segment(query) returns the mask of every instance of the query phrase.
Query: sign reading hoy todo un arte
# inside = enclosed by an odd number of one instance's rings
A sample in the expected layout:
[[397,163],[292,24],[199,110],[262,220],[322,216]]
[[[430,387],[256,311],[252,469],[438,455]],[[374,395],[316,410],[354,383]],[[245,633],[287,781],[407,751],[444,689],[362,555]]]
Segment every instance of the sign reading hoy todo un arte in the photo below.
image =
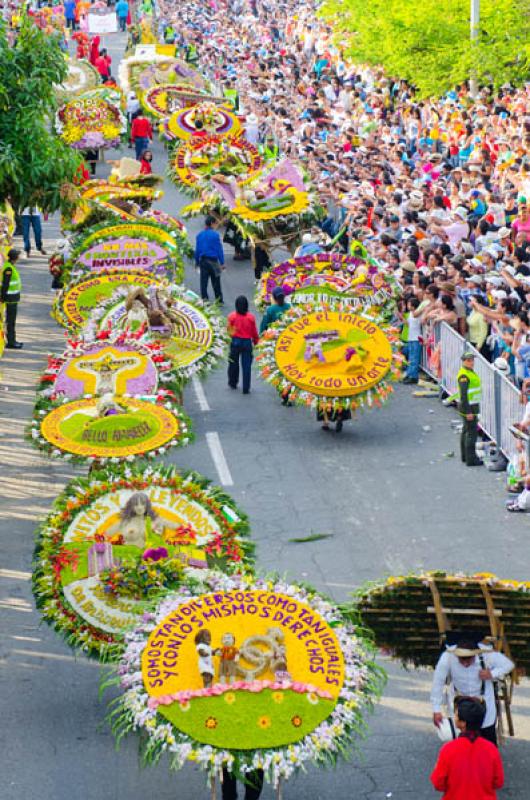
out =
[[163,247],[152,242],[133,238],[115,239],[101,242],[82,253],[79,258],[79,262],[93,270],[130,267],[149,270],[153,269],[156,264],[169,259],[169,254]]
[[383,379],[391,367],[392,357],[391,345],[384,333],[371,319],[353,313],[334,311],[311,312],[296,319],[282,331],[277,340],[275,351],[275,357],[278,368],[291,383],[312,394],[333,397],[343,397],[358,394],[374,386]]

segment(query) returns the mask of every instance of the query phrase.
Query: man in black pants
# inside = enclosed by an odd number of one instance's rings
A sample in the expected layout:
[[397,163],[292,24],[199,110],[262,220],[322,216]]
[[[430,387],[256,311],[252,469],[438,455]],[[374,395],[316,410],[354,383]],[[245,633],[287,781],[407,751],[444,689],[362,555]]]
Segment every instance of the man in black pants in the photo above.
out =
[[211,281],[215,297],[222,305],[223,299],[221,284],[221,273],[224,263],[224,251],[219,233],[213,228],[214,218],[208,215],[205,220],[205,229],[197,235],[195,251],[195,262],[200,271],[200,292],[203,300],[208,300],[208,282]]
[[7,339],[6,348],[11,349],[21,349],[24,345],[16,340],[16,321],[18,306],[21,295],[21,281],[19,272],[16,265],[20,257],[20,250],[12,248],[8,251],[7,260],[2,269],[2,279],[0,291],[0,298],[1,302],[5,303],[6,312],[6,317]]
[[[245,791],[245,800],[256,800],[260,797],[263,786],[264,775],[263,770],[259,769],[246,774]],[[237,800],[237,778],[225,768],[223,768],[222,800]]]

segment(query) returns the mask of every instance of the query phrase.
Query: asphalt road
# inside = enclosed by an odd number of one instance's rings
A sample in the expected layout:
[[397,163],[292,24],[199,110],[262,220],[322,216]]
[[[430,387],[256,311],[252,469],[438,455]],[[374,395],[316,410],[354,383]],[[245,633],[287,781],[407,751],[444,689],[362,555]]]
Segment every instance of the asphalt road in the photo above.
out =
[[[455,415],[432,399],[414,399],[409,387],[398,387],[389,405],[346,424],[342,436],[323,432],[309,411],[281,406],[274,391],[254,374],[250,396],[229,390],[224,366],[206,378],[200,389],[190,384],[184,404],[193,421],[197,440],[188,448],[171,452],[169,460],[220,481],[250,516],[260,567],[308,581],[341,601],[363,582],[415,570],[488,571],[517,579],[530,578],[528,547],[530,521],[523,515],[509,516],[504,510],[503,476],[466,468],[448,454],[458,451],[458,441],[449,424]],[[26,344],[22,352],[7,351],[0,363],[0,450],[2,493],[0,511],[0,800],[174,800],[199,800],[208,796],[202,775],[192,767],[171,775],[165,763],[145,771],[138,767],[136,737],[128,737],[117,752],[105,719],[105,701],[98,701],[99,666],[70,651],[41,621],[32,601],[29,578],[34,529],[73,470],[42,457],[23,441],[23,430],[33,408],[35,382],[49,352],[61,350],[65,335],[49,317],[52,296],[46,258],[39,256],[22,264],[24,291],[17,337]],[[381,800],[428,800],[437,796],[428,779],[439,745],[430,723],[429,672],[405,670],[382,658],[391,679],[370,723],[369,735],[352,761],[330,772],[312,770],[286,785],[285,799]],[[530,723],[530,694],[526,680],[515,692],[516,737],[503,748],[508,787],[499,796],[511,800],[528,798]],[[248,264],[229,261],[223,280],[227,314],[238,294],[254,295],[253,275]],[[176,214],[185,201],[167,181],[160,207]],[[330,538],[301,545],[289,540],[313,533],[331,534]],[[162,146],[155,146],[155,170],[165,172],[166,159]],[[57,219],[44,226],[47,243],[59,236]],[[106,37],[115,61],[122,49],[121,37]],[[186,273],[188,286],[198,289],[198,277],[191,265]],[[220,451],[228,471],[218,472]],[[201,223],[189,225],[192,240]],[[266,789],[262,797],[271,800],[273,791]]]

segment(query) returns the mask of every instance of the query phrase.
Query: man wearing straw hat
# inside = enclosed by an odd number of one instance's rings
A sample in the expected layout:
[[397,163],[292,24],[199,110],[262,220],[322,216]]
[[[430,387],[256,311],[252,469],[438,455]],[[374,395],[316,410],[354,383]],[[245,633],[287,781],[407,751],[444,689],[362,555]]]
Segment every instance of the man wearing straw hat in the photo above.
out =
[[461,634],[457,644],[448,644],[445,651],[439,659],[435,669],[431,694],[434,724],[438,729],[443,723],[442,705],[445,687],[447,683],[451,684],[453,694],[478,698],[485,706],[486,711],[480,732],[482,737],[496,744],[496,725],[497,713],[494,686],[494,681],[504,678],[515,668],[513,662],[501,653],[493,651],[491,647],[481,642],[471,635]]

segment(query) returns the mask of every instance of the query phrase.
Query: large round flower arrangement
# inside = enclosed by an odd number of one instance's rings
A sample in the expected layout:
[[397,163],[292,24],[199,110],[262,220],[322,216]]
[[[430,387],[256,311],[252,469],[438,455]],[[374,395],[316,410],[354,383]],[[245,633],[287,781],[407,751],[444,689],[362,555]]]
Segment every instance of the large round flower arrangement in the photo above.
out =
[[56,112],[56,131],[67,144],[77,149],[92,149],[117,147],[120,142],[120,137],[126,130],[126,120],[120,108],[95,92],[93,95],[87,95],[70,100]]
[[335,299],[341,299],[352,308],[364,309],[373,306],[388,308],[388,304],[395,302],[399,294],[399,285],[392,275],[383,272],[375,265],[354,257],[332,252],[323,252],[289,259],[274,266],[271,270],[263,275],[257,291],[256,303],[258,308],[263,311],[272,301],[272,292],[275,287],[282,287],[290,302],[306,303],[313,302],[331,302]]
[[181,144],[175,151],[171,168],[172,176],[176,182],[186,188],[219,175],[228,177],[232,176],[241,184],[255,177],[262,168],[264,162],[257,149],[243,138],[233,137],[210,136],[203,138],[191,139]]
[[70,281],[56,297],[53,305],[52,316],[64,327],[75,329],[84,326],[93,311],[97,308],[120,287],[142,287],[147,290],[152,286],[158,286],[162,283],[159,278],[142,270],[120,269],[113,270],[102,270],[93,275],[85,273]]
[[100,77],[98,71],[90,62],[85,59],[70,59],[68,62],[68,72],[65,81],[60,85],[55,87],[58,97],[63,98],[69,98],[95,88],[100,84]]
[[47,622],[63,635],[71,646],[104,660],[117,657],[123,649],[124,632],[137,623],[147,604],[183,582],[196,580],[207,570],[214,568],[231,572],[253,566],[253,545],[248,539],[248,520],[228,495],[195,472],[179,473],[174,467],[135,464],[124,466],[112,466],[92,472],[89,478],[79,478],[70,482],[56,500],[53,509],[39,528],[34,559],[33,588],[37,604]]
[[353,411],[381,405],[392,391],[391,381],[399,378],[403,358],[399,350],[397,331],[384,325],[384,321],[372,313],[355,314],[345,305],[338,304],[332,308],[309,306],[298,306],[290,309],[264,333],[257,348],[262,377],[276,388],[280,395],[293,403],[328,412],[347,410]]
[[198,72],[180,59],[157,54],[149,54],[144,57],[131,56],[130,58],[122,59],[119,66],[119,81],[124,93],[134,90],[139,97],[152,88],[160,85],[175,84],[186,84],[190,88],[200,91],[209,89],[208,81]]
[[67,348],[62,354],[49,357],[47,368],[40,378],[38,386],[39,396],[54,400],[60,398],[77,399],[87,395],[112,393],[118,395],[126,394],[136,396],[153,395],[160,385],[176,393],[181,388],[177,382],[172,362],[165,354],[159,342],[141,342],[129,335],[123,335],[101,341],[88,341],[81,339],[69,339]]
[[110,224],[106,221],[82,232],[76,239],[64,271],[65,282],[79,277],[89,271],[96,271],[125,268],[147,272],[159,277],[180,280],[183,276],[183,253],[190,251],[185,231],[176,227],[170,228],[162,227],[157,223],[143,218],[117,222]]
[[214,102],[221,104],[224,102],[224,98],[220,98],[210,95],[203,91],[195,90],[188,83],[175,83],[173,84],[165,84],[154,86],[141,95],[141,103],[146,111],[156,117],[162,119],[169,116],[177,110],[181,108],[205,101]]
[[181,139],[186,140],[194,136],[216,135],[221,136],[237,136],[241,131],[241,123],[236,114],[226,107],[210,102],[202,102],[175,112],[167,119],[161,123],[161,133],[169,140]]
[[190,254],[190,246],[186,230],[181,222],[161,213],[147,211],[134,221],[126,220],[110,224],[106,221],[83,230],[75,241],[72,253],[72,260],[76,260],[84,251],[107,240],[123,237],[141,238],[146,241],[155,243],[169,252],[174,261],[178,262],[179,271],[176,277],[180,281],[183,276],[182,254]]
[[213,778],[225,767],[237,776],[263,768],[266,780],[276,785],[310,762],[323,766],[333,764],[340,755],[344,755],[364,728],[363,717],[382,687],[382,675],[373,662],[372,649],[338,608],[312,590],[273,579],[238,578],[217,574],[204,577],[200,593],[184,588],[162,600],[155,614],[145,618],[127,638],[128,644],[118,669],[123,694],[114,704],[111,719],[116,736],[134,730],[142,734],[144,761],[154,764],[167,751],[173,770],[191,760]]
[[33,418],[27,429],[27,439],[36,447],[49,456],[81,464],[106,463],[117,463],[122,460],[132,461],[139,456],[154,458],[165,453],[171,447],[187,445],[192,439],[191,421],[177,404],[177,397],[172,390],[159,387],[151,396],[141,396],[115,395],[110,392],[102,395],[89,395],[73,400],[66,398],[52,400],[41,395],[36,404]]
[[[95,308],[87,324],[87,335],[92,338],[103,335],[111,335],[128,330],[141,335],[147,340],[157,340],[162,344],[166,356],[172,360],[174,369],[181,380],[188,380],[194,375],[204,375],[218,364],[225,356],[229,340],[225,318],[214,305],[202,300],[193,292],[177,285],[161,284],[156,291],[156,297],[152,297],[154,291],[132,294],[130,287],[118,287],[114,293]],[[162,320],[157,309],[162,309]]]

